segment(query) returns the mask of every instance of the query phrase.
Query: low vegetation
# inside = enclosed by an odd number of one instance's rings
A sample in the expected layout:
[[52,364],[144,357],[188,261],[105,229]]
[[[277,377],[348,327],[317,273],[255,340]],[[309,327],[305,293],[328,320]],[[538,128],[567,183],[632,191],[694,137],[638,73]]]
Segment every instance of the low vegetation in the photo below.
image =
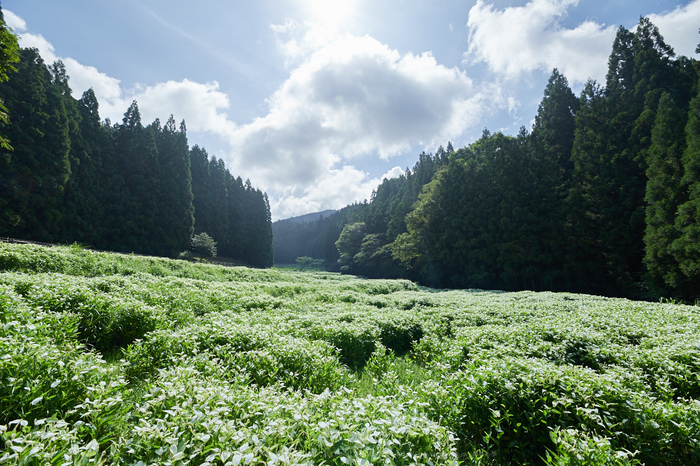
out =
[[153,258],[90,252],[76,246],[48,248],[31,245],[0,244],[0,464],[404,465],[509,464],[584,465],[664,464],[700,465],[700,313],[697,306],[642,302],[565,293],[442,291],[421,288],[406,280],[365,280],[331,273],[249,269]]

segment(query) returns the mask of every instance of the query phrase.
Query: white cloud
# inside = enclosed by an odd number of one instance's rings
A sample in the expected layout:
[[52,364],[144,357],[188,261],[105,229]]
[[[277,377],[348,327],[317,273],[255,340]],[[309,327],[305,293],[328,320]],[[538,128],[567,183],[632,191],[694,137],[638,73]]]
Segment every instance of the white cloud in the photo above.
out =
[[382,176],[380,179],[390,179],[397,178],[404,174],[404,170],[400,167],[399,166],[395,166]]
[[270,28],[276,36],[277,44],[285,58],[285,66],[288,68],[294,68],[304,63],[313,53],[343,36],[334,28],[322,25],[305,22],[302,24],[293,19],[287,18],[283,24],[278,25],[270,24]]
[[[24,48],[37,48],[45,63],[49,65],[58,60],[63,60],[69,79],[69,83],[75,97],[79,98],[83,92],[92,87],[101,105],[119,102],[123,106],[122,113],[128,108],[128,104],[124,107],[120,100],[122,92],[119,80],[108,76],[104,73],[99,72],[95,67],[83,65],[73,58],[61,58],[56,55],[54,46],[41,35],[26,33],[19,33],[19,45]],[[113,114],[101,114],[103,116],[115,117]],[[15,18],[25,24],[22,20],[15,15]],[[5,10],[4,14],[11,13]]]
[[229,106],[228,96],[218,90],[219,86],[217,82],[202,84],[185,79],[179,82],[170,81],[149,86],[139,86],[129,91],[122,91],[123,96],[117,99],[104,101],[100,100],[101,104],[100,111],[102,116],[109,116],[115,121],[120,121],[125,110],[133,100],[137,100],[141,114],[143,123],[147,124],[157,118],[163,119],[172,113],[178,120],[185,119],[189,130],[212,133],[227,140],[237,127],[228,117],[225,111]]
[[350,165],[345,165],[341,168],[329,170],[318,182],[302,188],[295,188],[287,189],[282,196],[278,196],[271,206],[273,220],[286,218],[305,213],[330,209],[339,209],[354,201],[369,200],[372,192],[386,178],[395,178],[404,173],[400,167],[395,167],[379,178],[368,178],[368,174]]
[[700,41],[700,36],[697,31],[700,26],[700,0],[694,0],[685,6],[677,8],[670,12],[662,14],[651,14],[647,16],[659,29],[664,38],[665,42],[672,46],[677,55],[684,55],[690,57],[696,57],[695,49]]
[[[483,0],[477,0],[476,4],[470,11],[467,26],[469,30],[469,48],[465,55],[465,61],[472,63],[483,62],[493,71],[510,79],[518,78],[521,74],[539,70],[548,72],[557,67],[573,83],[581,83],[590,78],[603,82],[607,69],[607,61],[617,30],[616,26],[607,26],[590,21],[584,21],[573,29],[564,28],[560,21],[566,17],[568,9],[577,5],[580,0],[533,0],[521,7],[510,7],[500,10]],[[668,43],[680,54],[694,57],[694,49],[698,42],[698,28],[700,16],[700,0],[695,0],[687,5],[666,13],[649,15],[650,20],[657,25]]]
[[576,5],[580,0],[534,0],[521,7],[510,7],[500,11],[482,0],[477,0],[476,5],[470,10],[467,26],[469,30],[469,48],[465,56],[468,62],[486,62],[490,69],[511,79],[538,69],[548,71],[556,67],[573,82],[582,82],[591,77],[597,79],[604,78],[607,67],[607,58],[617,29],[587,21],[573,29],[562,28],[559,21],[565,17],[568,8]]
[[[104,73],[98,71],[95,67],[83,65],[71,58],[67,58],[62,60],[66,67],[66,71],[70,79],[70,86],[77,98],[81,96],[83,92],[92,87],[100,102],[109,103],[119,101],[122,93],[120,84],[120,80],[110,77]],[[126,109],[122,109],[122,114],[125,110]]]
[[267,101],[271,109],[267,115],[239,128],[234,139],[236,157],[232,162],[237,170],[247,168],[255,173],[255,179],[265,180],[269,186],[279,190],[288,185],[303,186],[316,183],[343,160],[366,154],[376,154],[385,159],[404,152],[415,144],[431,147],[461,134],[464,129],[476,123],[482,112],[483,98],[463,71],[439,65],[431,54],[403,55],[370,37],[345,36],[329,43],[314,52]]
[[26,22],[21,18],[15,14],[11,11],[7,10],[3,10],[3,14],[6,24],[16,33],[26,30]]
[[269,26],[272,31],[279,34],[287,34],[295,31],[300,27],[299,23],[295,20],[290,18],[286,18],[284,24],[279,25],[271,24]]
[[59,58],[55,55],[55,50],[52,44],[41,35],[26,33],[18,34],[20,48],[34,48],[38,49],[44,61],[49,64],[50,64]]
[[124,113],[134,99],[138,102],[143,123],[148,124],[158,118],[165,119],[172,113],[178,120],[185,119],[189,129],[202,132],[209,132],[228,140],[236,129],[236,125],[228,119],[225,110],[229,108],[228,96],[218,90],[219,86],[216,82],[202,84],[185,79],[180,82],[170,81],[149,86],[139,86],[126,90],[122,88],[119,80],[98,71],[95,67],[83,65],[73,58],[62,58],[57,56],[53,45],[40,35],[25,33],[20,35],[20,46],[37,48],[46,63],[50,64],[59,59],[63,61],[70,79],[69,83],[75,97],[79,98],[83,92],[92,87],[100,104],[100,117],[109,118],[114,122],[120,122]]
[[[352,202],[367,199],[383,178],[399,176],[403,171],[397,166],[380,178],[370,178],[369,174],[350,165],[347,161],[362,154],[387,159],[418,145],[429,148],[450,139],[454,140],[465,130],[477,122],[487,104],[483,93],[479,93],[463,71],[439,65],[430,53],[402,55],[370,37],[330,34],[311,25],[300,26],[291,19],[283,25],[271,27],[275,33],[297,35],[282,45],[287,56],[300,63],[291,72],[289,77],[267,101],[269,108],[267,115],[240,126],[231,121],[226,112],[229,107],[228,96],[220,91],[216,82],[204,84],[186,80],[125,89],[118,80],[70,58],[63,58],[76,97],[92,86],[99,100],[101,116],[119,122],[132,100],[138,101],[144,124],[173,113],[178,120],[184,118],[190,130],[214,134],[231,146],[229,154],[219,153],[234,174],[254,180],[255,184],[271,192],[272,209],[276,218],[329,208],[339,208]],[[21,45],[37,47],[48,64],[59,58],[52,45],[40,35],[22,33]],[[14,24],[21,24],[21,19],[15,17]],[[491,98],[489,105],[501,100]]]

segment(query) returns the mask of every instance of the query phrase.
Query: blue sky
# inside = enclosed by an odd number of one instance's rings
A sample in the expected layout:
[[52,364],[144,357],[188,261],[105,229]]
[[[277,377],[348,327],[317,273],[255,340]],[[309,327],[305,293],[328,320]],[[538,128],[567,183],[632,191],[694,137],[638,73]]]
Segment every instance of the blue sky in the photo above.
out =
[[21,46],[38,48],[46,61],[64,60],[76,98],[91,86],[99,98],[101,117],[119,122],[132,100],[137,99],[144,123],[173,116],[187,121],[189,145],[198,144],[225,161],[233,174],[248,179],[269,193],[274,220],[341,206],[368,198],[383,177],[395,176],[414,164],[421,150],[431,152],[451,140],[456,149],[477,140],[484,128],[515,135],[521,126],[530,127],[552,68],[560,69],[578,94],[587,78],[604,81],[607,60],[618,25],[633,29],[641,16],[649,16],[678,54],[699,58],[694,51],[700,40],[700,0],[610,0],[603,2],[584,0],[351,0],[247,1],[201,0],[195,4],[178,0],[6,0],[1,4],[8,23],[20,37]]

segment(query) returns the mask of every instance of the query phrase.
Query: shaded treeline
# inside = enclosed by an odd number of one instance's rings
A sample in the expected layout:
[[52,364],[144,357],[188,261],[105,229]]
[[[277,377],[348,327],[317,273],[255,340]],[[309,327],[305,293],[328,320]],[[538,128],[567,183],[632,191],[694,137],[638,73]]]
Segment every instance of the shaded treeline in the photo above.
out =
[[[432,286],[457,288],[563,290],[639,298],[673,297],[692,300],[700,297],[700,71],[697,60],[676,56],[650,21],[643,17],[634,33],[620,26],[612,48],[605,85],[590,80],[577,98],[571,90],[565,77],[555,69],[548,82],[531,133],[523,129],[516,137],[485,131],[479,140],[460,150],[438,148],[436,155],[422,153],[416,165],[399,178],[384,180],[368,202],[349,206],[317,224],[297,228],[300,242],[315,245],[303,254],[323,259],[347,272],[374,277],[408,277]],[[324,240],[312,236],[319,231]]]
[[91,88],[77,100],[72,97],[65,69],[61,61],[47,67],[36,49],[20,49],[16,72],[10,72],[8,81],[0,84],[0,93],[8,110],[11,123],[0,125],[0,136],[9,140],[13,150],[3,150],[0,162],[0,235],[56,243],[79,242],[99,249],[174,257],[188,248],[192,234],[205,231],[216,239],[220,254],[256,266],[272,266],[272,230],[267,195],[228,172],[222,160],[208,156],[205,150],[197,146],[189,149],[184,121],[177,126],[172,115],[164,125],[158,120],[144,127],[136,102],[132,103],[120,124],[100,121],[97,98]]

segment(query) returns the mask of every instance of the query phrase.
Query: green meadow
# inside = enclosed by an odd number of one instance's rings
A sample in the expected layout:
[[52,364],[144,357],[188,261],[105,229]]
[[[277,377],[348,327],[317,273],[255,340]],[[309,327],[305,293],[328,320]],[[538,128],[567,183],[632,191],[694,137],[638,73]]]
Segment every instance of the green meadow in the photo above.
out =
[[405,280],[368,280],[335,273],[229,267],[164,259],[92,252],[76,246],[52,248],[0,243],[0,464],[249,465],[616,465],[633,464],[700,465],[700,307],[670,303],[651,303],[576,294],[427,289]]

